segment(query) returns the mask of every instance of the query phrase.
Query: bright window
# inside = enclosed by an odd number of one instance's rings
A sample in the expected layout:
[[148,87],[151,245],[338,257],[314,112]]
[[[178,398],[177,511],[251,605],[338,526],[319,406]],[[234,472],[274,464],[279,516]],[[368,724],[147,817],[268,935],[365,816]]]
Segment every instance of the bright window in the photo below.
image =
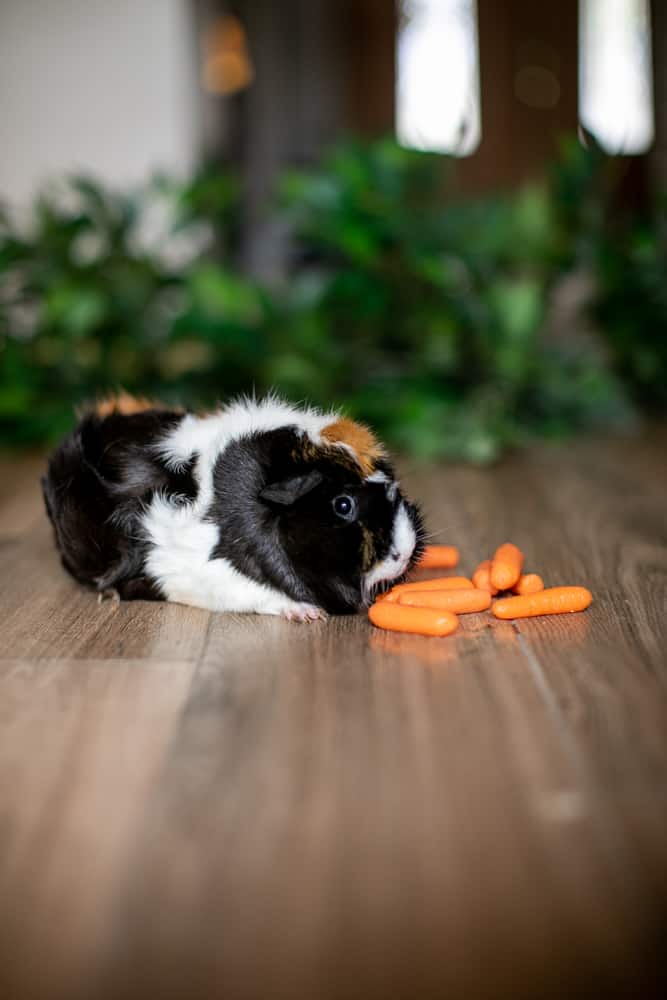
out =
[[640,154],[651,146],[654,135],[650,22],[649,0],[580,0],[580,121],[608,153]]
[[402,0],[399,4],[399,29],[397,49],[396,127],[399,141],[408,147],[463,156],[471,154],[479,144],[481,136],[479,85],[479,59],[476,0]]

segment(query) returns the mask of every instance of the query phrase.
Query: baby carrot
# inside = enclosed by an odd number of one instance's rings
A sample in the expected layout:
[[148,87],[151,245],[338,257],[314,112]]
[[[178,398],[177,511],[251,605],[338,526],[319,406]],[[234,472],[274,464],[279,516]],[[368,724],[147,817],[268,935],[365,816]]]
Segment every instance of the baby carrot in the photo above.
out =
[[399,595],[398,600],[399,605],[403,606],[437,608],[449,611],[456,614],[462,614],[487,610],[491,604],[491,593],[479,589],[472,588],[468,589],[454,589],[438,591],[407,591]]
[[417,568],[452,568],[459,564],[459,552],[456,547],[447,545],[427,545],[417,564]]
[[433,636],[444,636],[453,633],[458,626],[458,618],[450,612],[441,610],[419,607],[405,607],[386,602],[378,602],[370,607],[368,613],[369,619],[376,627],[391,631],[414,633]]
[[542,578],[537,574],[522,574],[519,579],[512,589],[516,595],[526,595],[536,593],[544,590],[544,584]]
[[472,589],[473,585],[472,581],[465,577],[450,577],[446,578],[437,578],[406,583],[398,584],[388,593],[384,595],[382,599],[395,603],[398,599],[399,595],[403,593],[417,591],[445,590],[452,589]]
[[496,550],[491,563],[490,578],[492,584],[499,590],[509,589],[513,587],[520,577],[524,558],[523,554],[517,546],[511,543],[505,543]]
[[401,591],[414,590],[467,589],[472,589],[474,585],[469,578],[462,576],[452,576],[450,577],[440,577],[397,584],[393,589]]
[[488,559],[479,564],[472,577],[474,586],[479,589],[489,591],[492,595],[497,593],[497,589],[492,584],[490,579],[491,561],[492,560]]
[[495,601],[491,610],[496,618],[509,619],[582,611],[588,607],[593,599],[589,590],[583,587],[573,586],[562,586],[543,590],[537,593],[500,599]]

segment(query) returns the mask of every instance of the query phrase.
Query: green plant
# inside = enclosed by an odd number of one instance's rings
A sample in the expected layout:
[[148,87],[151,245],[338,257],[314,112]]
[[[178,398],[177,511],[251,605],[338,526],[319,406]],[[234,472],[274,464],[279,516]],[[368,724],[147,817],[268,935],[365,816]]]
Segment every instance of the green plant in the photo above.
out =
[[[273,388],[293,398],[346,407],[349,413],[372,422],[393,446],[424,457],[452,456],[482,463],[534,436],[558,435],[623,419],[628,413],[622,382],[641,403],[665,404],[665,216],[616,224],[607,208],[614,179],[602,154],[567,143],[547,185],[528,187],[512,196],[462,201],[452,196],[444,158],[406,150],[388,141],[340,144],[315,170],[285,174],[275,209],[292,228],[294,264],[282,286],[268,288],[239,275],[233,263],[240,233],[237,180],[225,172],[206,170],[183,186],[158,178],[134,194],[113,193],[87,179],[75,178],[40,196],[26,225],[0,212],[0,438],[17,446],[50,441],[72,424],[72,406],[118,386],[197,406],[240,392]],[[605,340],[568,334],[552,317],[553,303],[569,274],[584,270],[595,277],[594,312]]]
[[0,432],[5,440],[20,444],[53,439],[72,423],[72,406],[118,386],[175,399],[184,395],[190,402],[209,401],[216,392],[244,390],[254,375],[253,357],[263,349],[264,305],[260,291],[206,255],[210,245],[222,246],[226,216],[232,212],[234,187],[231,181],[201,177],[181,189],[159,178],[135,195],[113,193],[85,178],[74,178],[41,195],[24,230],[3,214],[0,218]]
[[555,434],[619,417],[625,409],[621,391],[595,351],[542,336],[550,295],[564,268],[566,234],[549,188],[529,187],[515,196],[472,202],[447,200],[443,185],[443,158],[403,149],[390,140],[370,145],[349,144],[336,150],[318,172],[288,174],[281,191],[305,261],[290,282],[289,334],[278,357],[276,377],[298,394],[307,383],[317,398],[330,393],[347,400],[354,414],[370,420],[401,447],[428,457],[446,455],[487,462],[506,446],[520,443],[533,434]]
[[654,412],[667,408],[667,201],[663,201],[656,206],[652,219],[634,220],[611,239],[601,239],[596,258],[596,293],[593,304],[594,314],[606,336],[614,368],[626,382],[637,404]]
[[639,198],[629,202],[619,196],[628,167],[626,160],[606,156],[589,135],[586,148],[572,138],[564,142],[559,159],[551,170],[552,200],[558,212],[563,267],[583,269],[591,275],[593,286],[589,309],[608,355],[609,364],[639,407],[652,411],[664,410],[667,405],[667,196],[652,198],[644,205]]

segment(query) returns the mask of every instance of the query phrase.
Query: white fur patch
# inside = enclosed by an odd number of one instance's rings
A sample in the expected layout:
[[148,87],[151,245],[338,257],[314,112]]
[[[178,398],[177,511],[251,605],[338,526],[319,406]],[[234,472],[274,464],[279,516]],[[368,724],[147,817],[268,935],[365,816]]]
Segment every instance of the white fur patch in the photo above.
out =
[[404,504],[401,504],[397,510],[394,520],[392,536],[392,541],[388,555],[374,566],[365,576],[363,582],[364,593],[369,594],[376,585],[380,583],[393,580],[401,576],[406,570],[415,547],[417,539],[415,530]]
[[158,451],[171,469],[185,466],[195,451],[213,453],[217,456],[231,441],[259,432],[272,430],[287,426],[295,426],[317,443],[321,442],[321,430],[339,417],[335,412],[324,414],[312,408],[299,408],[274,396],[258,401],[247,397],[234,401],[213,414],[202,416],[187,414],[175,429],[168,433],[158,447]]
[[366,477],[366,482],[375,483],[389,483],[390,479],[386,473],[380,470],[376,470],[370,475]]
[[196,512],[193,504],[178,506],[161,496],[156,496],[143,518],[143,527],[152,544],[146,563],[146,571],[157,580],[169,601],[201,607],[213,611],[253,612],[287,616],[303,606],[271,586],[259,584],[237,571],[227,559],[219,558],[211,560],[210,555],[218,540],[218,528],[213,524],[202,521]]

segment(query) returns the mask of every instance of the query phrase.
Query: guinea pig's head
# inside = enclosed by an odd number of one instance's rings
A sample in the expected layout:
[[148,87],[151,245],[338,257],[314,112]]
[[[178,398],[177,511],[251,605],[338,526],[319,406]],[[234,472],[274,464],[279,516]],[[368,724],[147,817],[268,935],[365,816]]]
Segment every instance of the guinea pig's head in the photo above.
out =
[[[281,428],[247,438],[244,447],[253,453],[252,465],[261,472],[259,479],[247,475],[248,459],[238,454],[235,460],[236,473],[245,478],[252,497],[257,525],[251,553],[237,568],[279,588],[297,600],[311,601],[331,613],[355,612],[369,603],[374,595],[404,577],[422,553],[424,532],[420,511],[402,493],[383,450],[366,428],[347,420],[339,420],[324,428],[315,440],[293,426]],[[233,532],[240,538],[242,530]]]

